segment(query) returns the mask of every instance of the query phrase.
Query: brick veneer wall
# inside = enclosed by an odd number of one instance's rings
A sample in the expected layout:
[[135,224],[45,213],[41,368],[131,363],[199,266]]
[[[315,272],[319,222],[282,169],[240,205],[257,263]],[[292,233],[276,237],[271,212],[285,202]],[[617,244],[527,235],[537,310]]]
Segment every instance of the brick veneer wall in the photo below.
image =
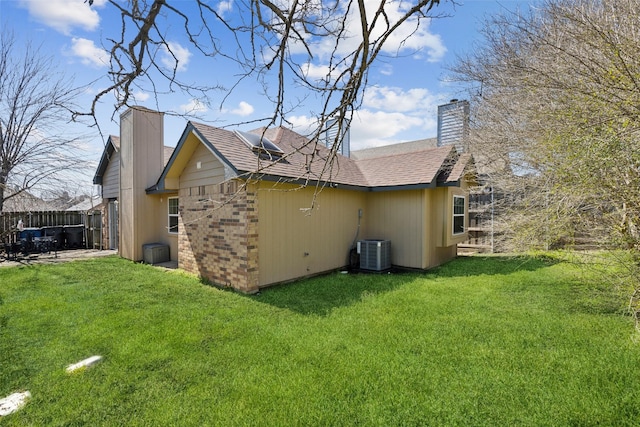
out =
[[245,293],[252,293],[258,291],[258,219],[256,191],[254,187],[241,181],[233,181],[220,184],[179,189],[179,205],[178,260],[180,268],[198,275],[215,285],[234,288]]

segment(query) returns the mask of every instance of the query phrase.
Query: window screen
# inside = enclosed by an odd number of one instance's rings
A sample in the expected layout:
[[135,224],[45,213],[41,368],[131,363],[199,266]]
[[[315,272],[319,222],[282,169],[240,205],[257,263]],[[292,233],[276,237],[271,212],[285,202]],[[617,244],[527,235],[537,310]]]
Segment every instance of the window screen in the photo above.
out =
[[459,234],[464,233],[465,207],[465,198],[460,196],[454,196],[453,203],[453,234]]
[[178,206],[179,206],[178,202],[178,198],[174,197],[168,199],[168,227],[169,233],[178,233],[178,221],[179,211]]

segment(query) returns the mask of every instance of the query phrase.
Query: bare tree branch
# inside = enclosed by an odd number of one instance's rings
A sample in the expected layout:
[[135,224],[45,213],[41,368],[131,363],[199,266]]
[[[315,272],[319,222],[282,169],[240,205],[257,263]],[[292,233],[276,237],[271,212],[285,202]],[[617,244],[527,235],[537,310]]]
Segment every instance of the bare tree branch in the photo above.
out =
[[[420,0],[411,5],[383,0],[368,2],[361,0],[337,1],[255,0],[233,3],[238,10],[233,17],[226,17],[205,0],[196,0],[187,7],[181,3],[168,0],[139,0],[127,3],[109,0],[109,4],[121,12],[121,27],[119,37],[109,39],[111,85],[97,94],[89,111],[77,113],[95,116],[97,104],[108,94],[117,93],[114,113],[130,105],[133,85],[151,85],[157,95],[159,87],[165,86],[188,94],[204,105],[223,103],[240,82],[254,81],[263,88],[264,96],[273,103],[272,113],[259,121],[266,127],[288,123],[288,117],[302,102],[291,94],[295,87],[302,87],[319,100],[321,111],[317,112],[318,128],[308,137],[317,141],[328,119],[336,117],[348,119],[361,102],[370,67],[381,53],[389,47],[391,37],[406,28],[418,29],[422,21],[430,18],[432,10],[440,0]],[[178,80],[179,59],[166,36],[168,21],[176,16],[182,24],[182,34],[196,51],[211,61],[212,68],[228,70],[234,67],[239,70],[236,82],[229,89],[207,82],[190,83]],[[306,71],[317,57],[317,43],[333,43],[332,51],[323,61],[328,64],[326,77],[318,80]],[[157,58],[160,50],[166,51],[175,63],[171,70],[166,70]],[[334,141],[336,149],[345,133],[339,132],[340,140]],[[356,32],[352,22],[359,24]]]
[[72,171],[85,163],[77,147],[80,137],[68,137],[69,131],[63,128],[68,122],[70,116],[69,112],[77,109],[73,102],[80,92],[68,78],[58,72],[52,59],[43,55],[40,50],[29,44],[18,49],[13,34],[5,29],[0,35],[0,213],[3,209],[4,201],[26,191],[53,183],[60,187],[62,183],[56,182],[65,172]]

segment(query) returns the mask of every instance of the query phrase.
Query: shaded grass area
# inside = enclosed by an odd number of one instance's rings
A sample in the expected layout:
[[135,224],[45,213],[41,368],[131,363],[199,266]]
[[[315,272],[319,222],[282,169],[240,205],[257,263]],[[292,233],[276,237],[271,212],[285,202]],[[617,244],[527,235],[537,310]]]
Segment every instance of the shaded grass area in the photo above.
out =
[[[335,274],[269,289],[256,296],[246,296],[205,286],[192,277],[112,258],[55,265],[0,270],[0,398],[18,390],[29,390],[34,397],[24,409],[0,420],[0,425],[266,425],[635,425],[640,417],[640,350],[632,320],[624,315],[626,292],[603,281],[602,276],[549,257],[467,257],[430,272],[385,275]],[[102,363],[79,374],[66,375],[64,367],[96,353],[105,357]]]

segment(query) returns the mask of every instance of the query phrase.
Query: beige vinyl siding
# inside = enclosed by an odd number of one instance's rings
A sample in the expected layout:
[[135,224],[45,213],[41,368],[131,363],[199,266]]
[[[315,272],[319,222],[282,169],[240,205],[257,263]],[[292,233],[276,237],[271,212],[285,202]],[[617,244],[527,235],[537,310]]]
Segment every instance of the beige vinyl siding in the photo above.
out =
[[447,245],[447,234],[446,232],[448,224],[446,217],[447,211],[446,207],[447,199],[447,188],[440,187],[431,190],[429,194],[431,201],[431,221],[430,225],[432,237],[432,248],[439,248]]
[[411,268],[424,268],[423,242],[425,238],[425,202],[423,190],[408,190],[404,191],[397,191],[374,193],[368,193],[367,210],[363,213],[366,224],[366,231],[363,238],[391,240],[391,261],[393,265]]
[[114,152],[110,161],[103,175],[102,182],[102,197],[106,199],[119,198],[120,180],[120,152]]
[[133,137],[133,110],[129,110],[121,115],[121,121],[120,134],[122,142],[120,149],[120,190],[118,210],[119,210],[119,254],[124,258],[135,261],[142,260],[142,251],[135,251],[138,241],[137,237],[134,233],[136,225],[136,207],[135,200],[137,195],[134,191],[134,172],[136,169],[134,162],[134,151],[133,143],[129,142]]
[[441,187],[432,189],[399,191],[368,194],[367,210],[364,215],[366,225],[365,234],[368,239],[382,239],[391,240],[392,264],[401,267],[426,269],[434,267],[455,258],[457,252],[456,244],[464,240],[463,236],[453,236],[452,231],[453,195],[465,195],[465,190],[455,187]]
[[436,247],[432,249],[431,259],[431,263],[430,268],[438,266],[454,259],[457,255],[457,248],[456,244],[451,246],[443,247]]
[[171,197],[177,197],[178,193],[174,194],[148,195],[150,202],[154,207],[154,214],[148,217],[148,221],[152,223],[155,230],[154,234],[150,235],[146,243],[161,243],[169,246],[170,250],[170,259],[176,261],[178,258],[178,235],[169,233],[168,230],[168,199]]
[[438,223],[442,224],[442,234],[443,238],[441,244],[436,246],[445,247],[456,247],[457,244],[467,240],[468,236],[467,232],[453,235],[453,211],[454,195],[465,197],[465,208],[464,229],[467,230],[468,224],[468,193],[465,188],[455,187],[447,187],[442,189],[445,192],[442,198],[443,208],[439,210],[443,213],[443,219]]
[[315,188],[300,189],[296,186],[281,184],[274,188],[274,184],[262,182],[258,194],[258,244],[259,286],[263,286],[341,268],[348,264],[348,254],[357,230],[359,208],[365,210],[366,193],[362,192],[333,189],[325,189],[317,196],[315,209],[307,210],[312,204]]
[[[224,181],[224,166],[201,142],[196,148],[181,174],[179,179],[181,189],[191,188],[220,183]],[[200,168],[197,167],[200,163]]]
[[421,269],[426,269],[433,266],[432,259],[432,254],[435,246],[434,241],[435,238],[432,225],[434,220],[434,216],[433,209],[434,203],[432,199],[433,190],[426,190],[421,190],[422,196],[423,224],[422,234],[420,235],[422,251],[421,256]]
[[145,189],[155,184],[163,169],[163,138],[162,114],[142,109],[132,108],[121,115],[120,142],[120,192],[119,203],[120,225],[120,237],[119,252],[122,257],[135,261],[142,260],[143,256],[142,245],[149,243],[154,243],[159,231],[159,226],[164,226],[165,222],[159,223],[158,214],[161,210],[159,199],[155,197],[147,197]]
[[[466,234],[453,236],[453,195],[465,196],[465,213],[468,209],[468,194],[466,188],[454,187],[441,187],[425,191],[425,195],[429,200],[430,207],[429,212],[429,219],[426,223],[428,228],[427,233],[428,237],[427,242],[428,253],[425,258],[427,264],[422,268],[429,268],[437,266],[449,261],[457,256],[457,243],[460,243],[466,239]],[[467,225],[467,219],[465,219],[465,228]]]
[[358,239],[382,239],[391,241],[392,264],[401,267],[423,269],[434,267],[456,257],[456,247],[450,232],[451,218],[445,220],[445,215],[450,215],[453,195],[461,193],[460,189],[444,188],[383,192],[365,192],[329,189],[323,190],[317,198],[317,207],[309,213],[303,210],[310,206],[313,195],[312,188],[297,190],[295,186],[278,185],[279,190],[271,190],[272,184],[262,183],[258,196],[259,226],[259,285],[264,286],[338,268],[347,264],[347,255],[356,233],[358,221],[358,208],[363,211]]

